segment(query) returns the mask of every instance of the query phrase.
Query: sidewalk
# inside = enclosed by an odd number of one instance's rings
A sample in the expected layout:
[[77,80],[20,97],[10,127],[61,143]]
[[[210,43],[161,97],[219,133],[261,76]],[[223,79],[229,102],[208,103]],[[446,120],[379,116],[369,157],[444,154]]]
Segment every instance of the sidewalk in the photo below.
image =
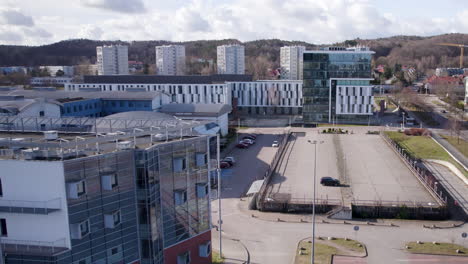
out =
[[440,144],[445,148],[447,149],[449,153],[453,155],[456,159],[466,167],[468,167],[468,158],[466,157],[453,146],[447,141],[438,134],[436,133],[432,133],[432,137]]

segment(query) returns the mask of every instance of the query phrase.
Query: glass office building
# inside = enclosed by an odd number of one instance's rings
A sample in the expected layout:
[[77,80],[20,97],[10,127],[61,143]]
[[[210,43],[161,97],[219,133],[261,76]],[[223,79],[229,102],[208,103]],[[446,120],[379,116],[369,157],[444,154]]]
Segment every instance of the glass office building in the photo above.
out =
[[[369,115],[369,106],[373,100],[372,98],[365,98],[364,94],[368,95],[367,88],[371,88],[369,82],[371,79],[371,57],[374,52],[366,48],[327,48],[323,50],[306,51],[303,56],[304,61],[303,76],[303,116],[304,124],[309,125],[332,122],[338,120],[353,122],[357,122],[367,120]],[[344,102],[340,101],[346,98],[337,95],[338,86],[344,86],[342,91],[344,95],[354,96]]]

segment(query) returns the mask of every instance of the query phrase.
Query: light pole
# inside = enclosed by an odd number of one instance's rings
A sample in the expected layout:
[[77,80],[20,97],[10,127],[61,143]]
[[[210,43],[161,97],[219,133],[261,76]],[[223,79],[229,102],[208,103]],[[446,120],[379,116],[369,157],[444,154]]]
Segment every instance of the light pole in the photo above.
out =
[[308,140],[308,144],[309,143],[314,145],[314,165],[313,190],[313,196],[312,217],[313,218],[312,225],[312,247],[311,264],[314,264],[315,252],[315,222],[316,222],[315,218],[315,214],[316,194],[316,177],[317,157],[317,144],[320,144],[324,142],[322,141],[318,142],[320,141],[313,140],[315,141]]
[[218,201],[218,217],[219,217],[218,221],[219,231],[219,253],[222,258],[222,227],[221,198],[221,180],[220,159],[220,136],[221,135],[217,134],[217,154],[216,163],[217,161],[216,169],[217,173]]

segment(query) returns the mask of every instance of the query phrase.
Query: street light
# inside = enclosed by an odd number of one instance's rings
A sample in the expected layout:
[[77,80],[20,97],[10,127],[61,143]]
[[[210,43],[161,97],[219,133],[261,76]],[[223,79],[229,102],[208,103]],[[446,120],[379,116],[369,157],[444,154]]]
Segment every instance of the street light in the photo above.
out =
[[314,172],[313,183],[314,181],[313,187],[314,185],[313,192],[313,200],[312,215],[313,219],[312,224],[312,247],[311,264],[314,264],[315,252],[315,213],[316,193],[316,177],[317,157],[317,145],[323,143],[323,141],[319,141],[313,140],[315,141],[308,140],[308,144],[309,143],[314,145]]

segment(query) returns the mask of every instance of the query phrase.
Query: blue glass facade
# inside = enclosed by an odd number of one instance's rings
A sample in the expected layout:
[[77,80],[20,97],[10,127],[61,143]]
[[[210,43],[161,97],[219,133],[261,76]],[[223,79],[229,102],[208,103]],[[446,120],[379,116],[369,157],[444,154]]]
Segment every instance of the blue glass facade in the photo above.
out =
[[[336,99],[336,90],[337,80],[329,81],[332,79],[345,78],[349,79],[356,78],[371,78],[371,63],[372,51],[365,52],[361,51],[356,52],[344,50],[331,51],[309,51],[303,54],[304,61],[303,72],[303,119],[305,124],[312,124],[329,122],[330,118],[335,118],[335,108],[334,103]],[[330,99],[331,101],[331,113],[330,110]]]

